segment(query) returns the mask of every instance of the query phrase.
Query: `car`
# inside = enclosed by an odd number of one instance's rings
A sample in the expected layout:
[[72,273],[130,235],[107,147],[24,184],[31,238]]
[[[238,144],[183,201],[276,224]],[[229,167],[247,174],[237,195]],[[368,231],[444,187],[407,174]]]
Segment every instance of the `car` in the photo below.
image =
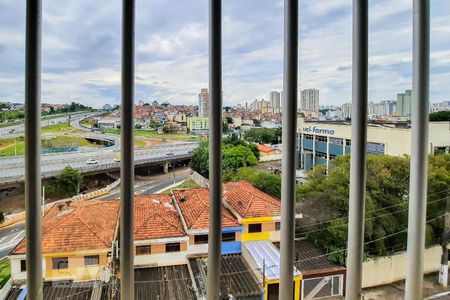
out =
[[98,164],[98,161],[94,159],[88,159],[86,162],[86,164],[90,165],[93,164]]
[[174,153],[172,152],[167,152],[166,155],[169,156],[174,155]]
[[114,161],[116,162],[120,162],[121,161],[121,157],[117,155],[114,157]]

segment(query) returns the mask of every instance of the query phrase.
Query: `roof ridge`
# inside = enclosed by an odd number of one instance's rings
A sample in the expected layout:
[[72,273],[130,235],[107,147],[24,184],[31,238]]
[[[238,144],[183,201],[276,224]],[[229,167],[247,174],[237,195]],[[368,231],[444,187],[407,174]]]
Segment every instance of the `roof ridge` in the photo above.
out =
[[159,214],[157,213],[154,214],[159,217],[171,226],[175,228],[179,231],[184,234],[185,233],[183,229],[181,229],[177,226],[171,222],[170,221]]
[[251,197],[249,202],[248,203],[246,208],[244,212],[244,218],[247,214],[248,210],[249,210],[254,198],[254,194],[251,194]]
[[[42,231],[42,235],[47,233],[47,232],[51,230],[57,226],[65,222],[69,217],[73,217],[73,214],[69,214],[71,215],[67,215],[66,214],[67,218],[63,218],[55,223],[53,226],[49,226],[49,227]],[[56,204],[50,209],[56,209],[58,203],[54,203]],[[56,214],[56,215],[52,217],[58,217],[58,214]],[[50,213],[50,210],[49,211]]]
[[110,247],[107,242],[92,229],[91,226],[90,226],[85,222],[76,214],[73,215],[77,217],[76,218],[80,220],[90,231],[100,239],[103,243],[104,244],[108,247]]

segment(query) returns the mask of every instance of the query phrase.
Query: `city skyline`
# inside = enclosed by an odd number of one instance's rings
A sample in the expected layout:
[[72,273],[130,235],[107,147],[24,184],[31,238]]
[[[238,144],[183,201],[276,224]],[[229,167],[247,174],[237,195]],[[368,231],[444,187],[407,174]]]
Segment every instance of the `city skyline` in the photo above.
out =
[[[90,106],[101,106],[107,103],[116,104],[120,103],[120,3],[77,1],[63,7],[52,1],[46,1],[44,5],[42,99],[53,104],[74,100]],[[184,1],[176,11],[162,1],[153,0],[139,5],[136,23],[136,100],[159,99],[178,104],[195,104],[198,100],[198,91],[207,86],[207,1]],[[282,91],[282,1],[228,1],[224,6],[224,87],[224,104],[233,105],[257,98],[269,99],[270,90]],[[321,2],[309,0],[301,2],[300,17],[300,68],[299,89],[316,88],[321,91],[321,105],[339,105],[351,100],[351,0],[338,0]],[[369,99],[376,101],[395,98],[397,93],[411,88],[411,2],[404,0],[394,2],[383,0],[370,5],[370,44]],[[23,102],[24,38],[24,3],[4,1],[0,2],[0,98],[9,101]],[[447,100],[446,82],[450,79],[448,63],[450,56],[447,37],[450,2],[443,0],[431,2],[431,62],[430,99],[434,102]],[[246,18],[250,12],[255,18]]]

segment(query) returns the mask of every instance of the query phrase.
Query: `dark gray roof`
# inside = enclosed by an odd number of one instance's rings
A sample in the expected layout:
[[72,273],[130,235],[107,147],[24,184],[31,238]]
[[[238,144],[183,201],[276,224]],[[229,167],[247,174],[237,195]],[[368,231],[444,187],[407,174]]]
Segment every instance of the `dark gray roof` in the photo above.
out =
[[187,265],[178,265],[174,266],[157,267],[147,268],[141,268],[135,269],[135,295],[136,299],[163,300],[163,299],[172,300],[192,300],[196,299],[195,294],[195,289],[194,289]]
[[[221,273],[223,274],[221,277],[221,299],[228,299],[232,296],[236,299],[261,299],[263,292],[261,284],[257,279],[243,258],[241,254],[235,254],[231,255],[223,255],[221,261]],[[195,280],[196,286],[199,292],[200,296],[206,296],[207,258],[205,257],[198,258],[192,258],[188,260]]]
[[[43,288],[43,300],[64,300],[68,299],[75,300],[90,300],[94,287],[95,281],[81,282],[61,281],[55,282],[48,282],[44,283]],[[6,298],[6,300],[14,300],[18,298],[22,291],[22,289],[16,288],[12,288]]]
[[[295,254],[294,259],[299,262],[295,265],[302,273],[314,271],[330,271],[344,268],[337,265],[328,260],[326,256],[317,248],[313,244],[306,240],[295,240]],[[280,248],[280,243],[274,243],[276,247]]]

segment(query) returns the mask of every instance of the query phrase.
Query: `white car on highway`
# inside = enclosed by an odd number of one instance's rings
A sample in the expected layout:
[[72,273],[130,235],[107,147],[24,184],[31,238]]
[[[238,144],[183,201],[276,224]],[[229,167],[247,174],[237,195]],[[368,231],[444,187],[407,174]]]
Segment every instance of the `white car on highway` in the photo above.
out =
[[98,161],[94,159],[88,159],[86,162],[86,164],[90,165],[94,164],[98,164]]
[[167,152],[166,155],[169,156],[174,155],[174,153],[172,152]]

